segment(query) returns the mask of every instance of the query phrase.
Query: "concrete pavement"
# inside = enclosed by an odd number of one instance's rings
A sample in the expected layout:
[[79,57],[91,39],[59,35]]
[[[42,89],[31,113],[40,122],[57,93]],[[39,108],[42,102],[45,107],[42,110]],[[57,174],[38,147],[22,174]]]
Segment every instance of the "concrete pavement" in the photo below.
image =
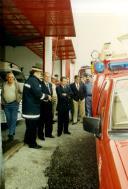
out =
[[47,183],[48,179],[45,175],[45,172],[46,168],[50,166],[50,161],[53,153],[56,149],[57,147],[62,145],[65,141],[69,141],[70,142],[74,138],[79,135],[85,135],[85,131],[83,131],[83,128],[81,123],[77,124],[79,125],[74,125],[70,124],[69,129],[70,130],[72,134],[70,135],[64,135],[64,133],[61,137],[57,137],[56,133],[57,127],[56,123],[55,125],[54,123],[53,135],[55,136],[54,140],[53,138],[46,138],[46,140],[45,141],[37,140],[37,143],[43,146],[41,149],[32,149],[22,143],[25,126],[24,121],[17,127],[16,138],[21,141],[20,144],[21,146],[17,149],[15,153],[10,156],[10,155],[5,154],[5,161],[4,165],[5,169],[5,188],[8,189],[41,189],[45,188],[47,189],[48,187]]

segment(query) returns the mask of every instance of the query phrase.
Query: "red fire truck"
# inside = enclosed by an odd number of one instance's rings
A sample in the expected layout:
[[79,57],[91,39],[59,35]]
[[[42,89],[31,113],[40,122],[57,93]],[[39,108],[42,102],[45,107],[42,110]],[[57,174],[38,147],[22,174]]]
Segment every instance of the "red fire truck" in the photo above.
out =
[[97,159],[99,174],[99,189],[128,189],[128,59],[119,59],[117,60],[112,60],[107,62],[104,67],[104,63],[96,63],[95,68],[96,66],[96,74],[94,75],[93,98],[92,102],[93,110],[93,117],[84,117],[83,122],[84,130],[95,134],[96,138],[96,143]]

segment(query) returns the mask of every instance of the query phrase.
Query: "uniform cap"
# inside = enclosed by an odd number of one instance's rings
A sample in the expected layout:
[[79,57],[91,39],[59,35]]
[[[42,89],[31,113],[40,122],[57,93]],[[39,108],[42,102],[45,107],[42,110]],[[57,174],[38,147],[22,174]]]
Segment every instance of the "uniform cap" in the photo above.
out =
[[42,72],[42,65],[40,63],[36,63],[33,67],[32,65],[32,70],[40,72]]

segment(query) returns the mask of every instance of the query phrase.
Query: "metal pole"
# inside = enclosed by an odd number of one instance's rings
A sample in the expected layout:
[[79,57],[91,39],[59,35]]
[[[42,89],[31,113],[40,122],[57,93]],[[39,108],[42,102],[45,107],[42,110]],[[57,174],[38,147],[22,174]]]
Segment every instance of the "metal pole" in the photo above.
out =
[[[4,167],[3,156],[2,143],[2,136],[1,132],[2,134],[1,129],[1,114],[0,117],[0,189],[5,189],[5,185],[4,172]],[[1,101],[1,90],[0,92],[0,103]],[[0,107],[0,113],[1,111],[1,105]]]
[[[5,185],[4,174],[4,170],[3,157],[2,146],[2,142],[1,127],[1,116],[0,119],[0,189],[5,189]],[[3,20],[3,0],[0,0],[1,7],[0,10],[0,15],[2,18]],[[2,54],[2,58],[1,56],[2,60],[4,58],[5,54],[5,48],[3,48],[3,43],[1,48],[2,49],[0,49],[2,53],[1,52],[0,54]],[[1,90],[0,92],[0,103],[1,101]],[[4,29],[2,34],[3,34],[4,37]],[[0,113],[1,111],[1,105],[0,107]],[[4,53],[4,56],[3,55]]]
[[[0,125],[0,189],[5,189],[5,184],[4,173],[4,169],[3,158],[2,145],[2,141],[1,128],[1,122]],[[1,107],[0,106],[0,108],[1,108]]]
[[45,35],[43,38],[43,56],[42,54],[43,58],[42,56],[43,62],[43,74],[45,71],[45,57],[46,59],[45,50]]

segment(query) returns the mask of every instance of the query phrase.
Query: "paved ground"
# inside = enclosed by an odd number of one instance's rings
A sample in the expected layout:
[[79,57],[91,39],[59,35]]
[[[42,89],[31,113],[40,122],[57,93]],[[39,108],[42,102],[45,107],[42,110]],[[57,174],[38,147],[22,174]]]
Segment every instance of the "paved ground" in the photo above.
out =
[[[60,137],[56,136],[56,124],[54,124],[54,134],[56,137],[53,139],[47,137],[44,143],[40,140],[36,141],[43,146],[41,149],[31,149],[27,146],[22,143],[24,131],[24,122],[21,122],[17,128],[16,138],[21,141],[20,142],[18,147],[14,155],[6,152],[4,156],[5,160],[5,189],[41,189],[45,188],[66,189],[98,189],[97,178],[97,172],[95,152],[95,140],[93,136],[83,131],[82,124],[76,125],[70,125],[71,136],[67,135],[63,135]],[[4,133],[4,134],[6,138],[6,133]]]

